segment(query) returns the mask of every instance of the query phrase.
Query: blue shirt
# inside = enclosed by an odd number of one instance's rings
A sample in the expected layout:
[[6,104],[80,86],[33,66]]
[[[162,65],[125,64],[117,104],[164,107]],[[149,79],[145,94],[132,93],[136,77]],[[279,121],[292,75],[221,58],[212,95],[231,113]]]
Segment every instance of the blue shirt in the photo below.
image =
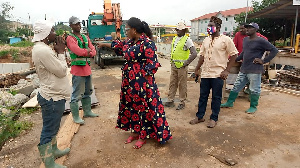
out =
[[240,69],[240,72],[248,74],[249,73],[257,74],[262,73],[263,73],[264,69],[262,64],[254,64],[253,62],[255,58],[259,58],[262,59],[262,57],[265,51],[270,51],[270,54],[266,56],[263,60],[263,63],[267,63],[275,57],[278,52],[277,48],[269,42],[266,40],[260,37],[259,37],[252,39],[248,38],[250,37],[245,37],[243,41],[243,50],[241,54],[236,58],[236,62],[237,61],[243,60],[242,65]]

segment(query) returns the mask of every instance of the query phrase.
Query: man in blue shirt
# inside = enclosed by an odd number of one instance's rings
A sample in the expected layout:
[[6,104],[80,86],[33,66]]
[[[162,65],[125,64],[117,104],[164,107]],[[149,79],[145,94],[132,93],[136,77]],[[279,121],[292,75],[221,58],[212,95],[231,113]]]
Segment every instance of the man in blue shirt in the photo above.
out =
[[[266,40],[262,38],[257,36],[256,32],[259,28],[258,24],[254,23],[249,23],[251,24],[245,25],[247,37],[244,38],[243,43],[243,50],[241,54],[236,58],[236,62],[237,61],[243,60],[238,76],[234,84],[234,86],[230,93],[229,97],[226,103],[222,104],[221,103],[221,107],[233,107],[233,104],[240,90],[242,90],[247,83],[250,82],[250,108],[245,112],[251,114],[256,112],[261,90],[261,75],[264,70],[263,64],[267,63],[275,57],[278,52],[275,46],[270,43]],[[266,58],[262,58],[265,51],[270,51],[270,53]]]

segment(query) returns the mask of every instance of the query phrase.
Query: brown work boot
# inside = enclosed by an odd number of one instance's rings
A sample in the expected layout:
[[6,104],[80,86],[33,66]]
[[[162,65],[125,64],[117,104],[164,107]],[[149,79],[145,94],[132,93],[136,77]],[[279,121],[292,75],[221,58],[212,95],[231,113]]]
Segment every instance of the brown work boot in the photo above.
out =
[[207,126],[209,128],[214,128],[217,124],[217,122],[211,119],[210,120]]
[[189,123],[192,125],[199,124],[197,123],[203,122],[206,120],[204,118],[200,119],[196,117],[196,118],[190,121]]
[[163,105],[166,107],[174,107],[175,106],[174,101],[170,101],[172,102],[167,102]]

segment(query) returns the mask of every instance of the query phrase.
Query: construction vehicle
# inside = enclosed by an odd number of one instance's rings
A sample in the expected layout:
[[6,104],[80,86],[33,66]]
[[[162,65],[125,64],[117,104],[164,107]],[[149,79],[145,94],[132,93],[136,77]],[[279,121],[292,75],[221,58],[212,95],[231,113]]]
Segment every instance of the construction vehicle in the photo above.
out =
[[104,0],[104,13],[98,13],[92,12],[89,16],[86,24],[85,25],[86,21],[83,21],[83,27],[85,27],[87,31],[87,34],[91,40],[96,49],[97,54],[94,58],[95,63],[101,67],[99,68],[104,68],[105,64],[105,60],[112,59],[120,58],[123,56],[117,56],[114,51],[110,48],[103,47],[99,49],[97,43],[111,43],[114,39],[118,38],[120,39],[125,37],[125,26],[126,25],[122,24],[122,19],[120,7],[120,3],[111,3],[111,0]]

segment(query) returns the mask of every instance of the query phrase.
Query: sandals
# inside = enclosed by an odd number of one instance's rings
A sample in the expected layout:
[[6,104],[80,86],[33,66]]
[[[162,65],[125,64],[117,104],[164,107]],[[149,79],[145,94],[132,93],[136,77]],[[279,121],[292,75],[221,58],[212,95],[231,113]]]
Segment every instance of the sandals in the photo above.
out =
[[202,118],[203,119],[196,118],[192,120],[189,122],[191,125],[199,124],[197,123],[203,122],[206,120]]
[[139,136],[134,136],[136,137],[132,136],[127,137],[129,138],[123,143],[127,144],[130,143],[134,140],[138,140],[139,138]]
[[146,145],[146,140],[142,141],[137,141],[133,147],[135,149],[140,149],[145,143]]

